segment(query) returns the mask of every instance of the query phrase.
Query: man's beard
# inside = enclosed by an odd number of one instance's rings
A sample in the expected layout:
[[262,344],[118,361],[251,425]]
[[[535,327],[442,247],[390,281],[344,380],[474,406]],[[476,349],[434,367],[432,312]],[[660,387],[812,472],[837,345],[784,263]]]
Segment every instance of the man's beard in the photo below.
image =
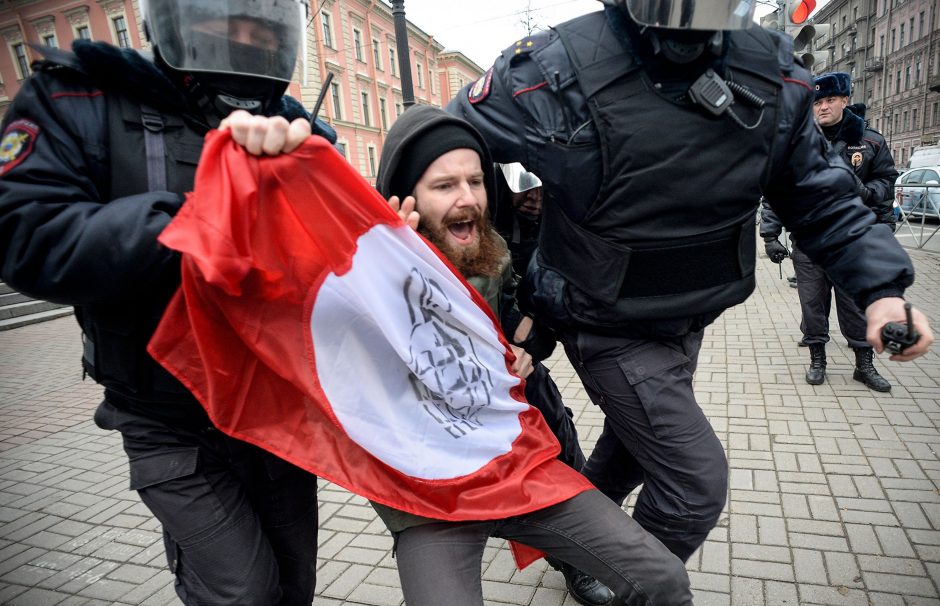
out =
[[[465,278],[476,277],[496,277],[502,274],[507,260],[507,248],[490,223],[487,217],[478,215],[475,221],[478,240],[474,246],[453,245],[447,238],[448,230],[445,225],[430,226],[423,222],[419,226],[418,231],[436,247],[456,268]],[[466,217],[465,220],[473,217]]]

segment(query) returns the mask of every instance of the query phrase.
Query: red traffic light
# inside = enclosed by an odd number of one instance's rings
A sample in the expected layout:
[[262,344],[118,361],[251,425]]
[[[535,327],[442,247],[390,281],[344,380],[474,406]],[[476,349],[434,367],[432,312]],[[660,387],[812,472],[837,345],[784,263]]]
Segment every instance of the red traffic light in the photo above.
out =
[[816,6],[816,0],[795,0],[789,3],[789,17],[792,24],[801,24],[805,22]]

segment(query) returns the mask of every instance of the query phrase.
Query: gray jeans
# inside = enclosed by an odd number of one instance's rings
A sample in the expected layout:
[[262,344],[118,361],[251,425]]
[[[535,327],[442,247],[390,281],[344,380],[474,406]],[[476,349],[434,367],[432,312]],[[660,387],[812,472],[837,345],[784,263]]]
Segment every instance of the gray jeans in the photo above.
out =
[[527,514],[501,520],[459,523],[444,522],[415,526],[398,534],[397,560],[405,602],[410,606],[479,606],[483,604],[481,574],[481,563],[485,545],[489,537],[509,539],[531,546],[570,564],[600,580],[624,600],[624,604],[677,606],[692,604],[688,575],[682,562],[615,504],[596,490],[589,490],[564,502]]

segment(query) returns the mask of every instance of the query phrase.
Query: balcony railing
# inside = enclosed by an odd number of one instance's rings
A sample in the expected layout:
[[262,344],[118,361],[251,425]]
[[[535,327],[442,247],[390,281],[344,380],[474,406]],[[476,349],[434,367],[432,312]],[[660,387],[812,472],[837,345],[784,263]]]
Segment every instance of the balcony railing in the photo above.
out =
[[928,89],[934,92],[940,92],[940,74],[935,74],[927,77],[927,85]]
[[866,61],[864,69],[868,72],[873,72],[882,71],[884,67],[884,59],[881,57],[870,57]]

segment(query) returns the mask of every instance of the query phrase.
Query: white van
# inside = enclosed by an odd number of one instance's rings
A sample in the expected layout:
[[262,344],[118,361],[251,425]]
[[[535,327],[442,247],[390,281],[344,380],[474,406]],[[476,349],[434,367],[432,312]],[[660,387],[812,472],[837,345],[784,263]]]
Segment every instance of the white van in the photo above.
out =
[[940,145],[932,145],[920,147],[915,149],[910,158],[908,165],[910,169],[940,165]]

